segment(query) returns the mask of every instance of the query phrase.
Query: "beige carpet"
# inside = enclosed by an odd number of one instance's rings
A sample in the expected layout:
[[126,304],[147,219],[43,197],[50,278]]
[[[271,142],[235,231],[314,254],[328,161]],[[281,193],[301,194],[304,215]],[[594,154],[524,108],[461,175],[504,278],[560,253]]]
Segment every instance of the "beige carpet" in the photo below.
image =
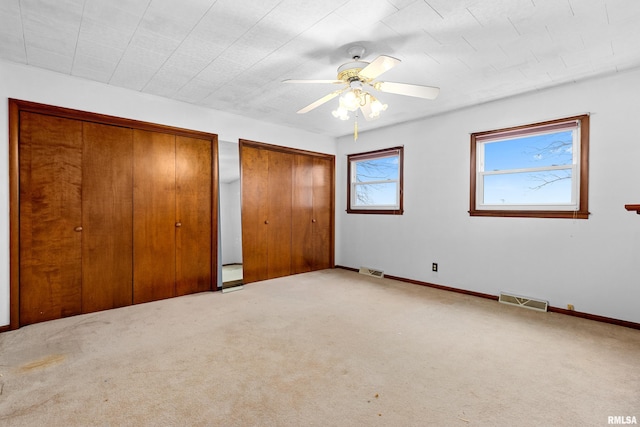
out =
[[13,426],[389,426],[606,426],[609,416],[635,416],[640,419],[640,331],[551,313],[541,313],[503,305],[492,301],[339,270],[327,270],[247,285],[239,292],[200,294],[32,325],[0,335],[0,425]]

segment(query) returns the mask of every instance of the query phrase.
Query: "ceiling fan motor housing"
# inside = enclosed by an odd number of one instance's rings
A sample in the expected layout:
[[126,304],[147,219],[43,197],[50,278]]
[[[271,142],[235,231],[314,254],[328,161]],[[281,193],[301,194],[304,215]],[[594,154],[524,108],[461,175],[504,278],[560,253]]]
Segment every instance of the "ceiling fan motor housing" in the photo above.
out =
[[338,74],[337,78],[342,81],[349,82],[356,80],[361,81],[361,77],[359,76],[359,72],[369,64],[369,62],[356,60],[356,61],[346,63],[342,65],[338,68]]

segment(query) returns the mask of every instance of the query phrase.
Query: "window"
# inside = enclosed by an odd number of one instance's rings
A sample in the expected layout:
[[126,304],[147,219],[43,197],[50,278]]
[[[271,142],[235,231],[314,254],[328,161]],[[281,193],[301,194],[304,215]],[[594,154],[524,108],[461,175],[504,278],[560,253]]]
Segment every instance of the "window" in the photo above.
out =
[[500,216],[566,218],[588,218],[588,159],[589,115],[582,115],[573,117],[529,125],[471,134],[471,163],[470,216]]
[[347,213],[384,214],[402,215],[403,211],[403,197],[402,193],[403,171],[403,146],[370,152],[348,155],[348,202]]

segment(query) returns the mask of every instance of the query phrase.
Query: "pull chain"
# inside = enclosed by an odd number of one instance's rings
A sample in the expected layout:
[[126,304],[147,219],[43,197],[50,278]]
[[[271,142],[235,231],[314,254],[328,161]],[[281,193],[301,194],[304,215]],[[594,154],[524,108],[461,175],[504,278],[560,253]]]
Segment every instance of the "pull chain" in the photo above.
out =
[[357,141],[358,137],[358,125],[357,121],[358,117],[358,112],[356,109],[354,124],[354,141]]

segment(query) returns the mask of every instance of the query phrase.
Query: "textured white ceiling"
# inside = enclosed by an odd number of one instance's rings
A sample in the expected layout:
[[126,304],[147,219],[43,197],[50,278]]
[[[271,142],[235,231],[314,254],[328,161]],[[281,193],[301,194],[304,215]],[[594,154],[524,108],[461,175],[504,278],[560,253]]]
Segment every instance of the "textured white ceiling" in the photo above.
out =
[[367,47],[366,61],[384,53],[404,61],[382,76],[382,80],[436,86],[442,90],[435,102],[385,93],[377,97],[390,106],[377,121],[358,123],[363,131],[539,89],[640,66],[640,1],[634,0],[108,0],[0,0],[0,58],[271,122],[335,136],[350,134],[354,123],[338,121],[331,114],[337,99],[301,116],[296,111],[335,89],[332,85],[293,85],[280,83],[285,79],[335,79],[337,67],[350,59],[345,50],[356,41]]

